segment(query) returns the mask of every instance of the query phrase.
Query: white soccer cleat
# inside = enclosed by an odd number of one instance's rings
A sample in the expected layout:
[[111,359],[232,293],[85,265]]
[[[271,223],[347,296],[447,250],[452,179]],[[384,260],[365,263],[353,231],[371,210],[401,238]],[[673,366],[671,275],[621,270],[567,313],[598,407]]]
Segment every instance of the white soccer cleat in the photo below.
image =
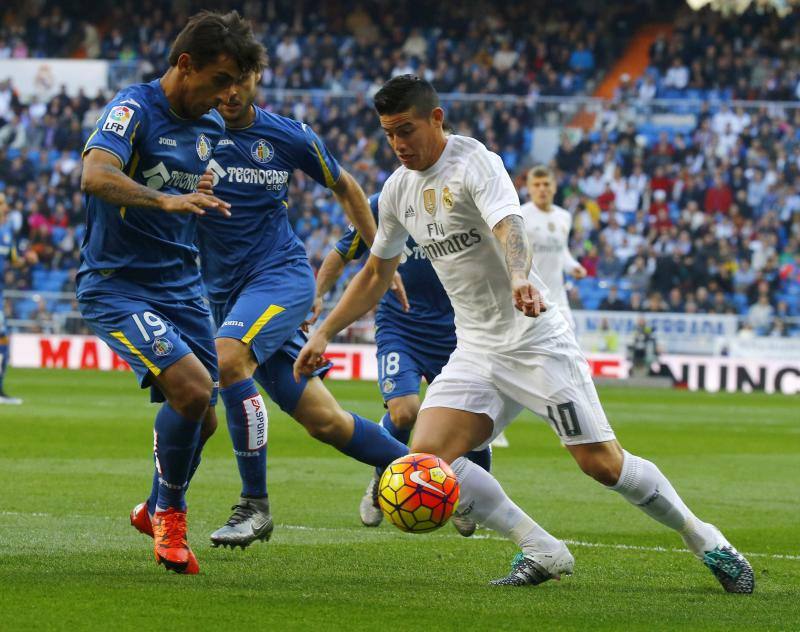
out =
[[490,581],[490,585],[507,586],[514,586],[537,585],[552,579],[559,580],[562,575],[571,575],[574,567],[574,558],[565,544],[561,542],[560,548],[550,553],[517,554],[512,562],[511,572],[506,577]]
[[376,527],[380,525],[383,519],[383,513],[378,503],[379,483],[380,479],[375,472],[370,481],[360,502],[359,511],[362,524],[369,527]]

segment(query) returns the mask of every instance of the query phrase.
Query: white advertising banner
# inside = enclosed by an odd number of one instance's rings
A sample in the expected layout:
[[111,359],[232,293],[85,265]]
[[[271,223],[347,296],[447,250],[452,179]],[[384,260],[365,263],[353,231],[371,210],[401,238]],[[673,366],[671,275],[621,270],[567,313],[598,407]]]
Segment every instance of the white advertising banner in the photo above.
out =
[[651,312],[600,311],[581,310],[572,312],[576,323],[576,335],[584,348],[591,348],[593,344],[583,344],[611,331],[619,337],[620,351],[624,354],[626,345],[635,332],[638,320],[643,317],[648,325],[652,328],[659,347],[669,353],[699,353],[712,355],[715,351],[715,338],[735,336],[737,329],[737,317],[733,315],[693,314]]
[[791,395],[800,393],[800,358],[789,360],[696,356],[684,355],[666,355],[659,358],[662,367],[667,369],[676,385],[682,385],[693,391],[702,390],[710,392],[744,392],[763,391],[767,393],[779,393]]
[[[22,334],[13,334],[11,338],[10,359],[11,367],[32,368],[58,368],[100,370],[129,370],[128,364],[100,340],[93,336]],[[375,345],[330,344],[325,355],[334,363],[328,374],[328,379],[357,380],[378,380],[378,370]],[[627,361],[620,355],[599,353],[589,355],[588,359],[594,375],[611,378],[625,378],[628,373]]]
[[717,345],[718,355],[725,355],[737,358],[771,358],[787,360],[800,360],[800,337],[762,337],[745,338],[719,339]]
[[93,98],[100,92],[108,90],[108,78],[109,62],[102,60],[40,59],[0,59],[0,79],[11,78],[13,87],[17,90],[23,102],[27,102],[36,95],[42,102],[60,92],[62,85],[66,87],[66,93],[70,96],[76,96],[81,88],[88,97]]

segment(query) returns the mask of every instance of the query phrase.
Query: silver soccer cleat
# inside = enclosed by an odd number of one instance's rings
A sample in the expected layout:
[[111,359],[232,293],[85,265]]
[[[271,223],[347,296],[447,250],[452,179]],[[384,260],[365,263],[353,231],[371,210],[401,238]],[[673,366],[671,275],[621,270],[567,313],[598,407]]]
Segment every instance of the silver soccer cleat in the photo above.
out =
[[467,516],[461,516],[454,512],[450,519],[458,533],[464,537],[469,537],[473,535],[477,528],[477,524],[472,519]]
[[574,558],[563,542],[557,551],[551,553],[517,554],[512,562],[511,572],[508,576],[491,581],[490,585],[509,586],[538,585],[552,579],[560,579],[562,575],[571,575],[574,567]]
[[374,473],[360,502],[359,511],[361,520],[364,525],[370,527],[376,527],[380,525],[383,519],[383,513],[378,503],[378,497],[380,476]]
[[238,546],[243,549],[257,540],[268,541],[272,534],[274,526],[270,511],[268,498],[260,499],[247,498],[241,497],[238,504],[232,507],[233,513],[224,526],[212,533],[210,537],[213,546],[234,547]]

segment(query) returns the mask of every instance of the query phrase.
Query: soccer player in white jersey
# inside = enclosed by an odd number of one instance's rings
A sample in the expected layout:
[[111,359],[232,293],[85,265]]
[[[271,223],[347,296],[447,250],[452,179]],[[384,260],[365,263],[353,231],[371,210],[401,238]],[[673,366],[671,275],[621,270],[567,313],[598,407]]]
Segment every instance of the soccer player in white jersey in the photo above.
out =
[[447,365],[429,387],[418,417],[410,451],[435,454],[450,463],[460,482],[459,512],[507,537],[521,548],[509,575],[492,583],[503,585],[538,584],[571,572],[575,561],[564,543],[552,536],[510,500],[493,476],[463,457],[467,451],[485,446],[525,407],[549,422],[583,471],[636,506],[657,521],[677,531],[694,554],[706,563],[728,592],[753,592],[753,569],[715,527],[698,519],[687,507],[655,464],[623,451],[607,421],[590,376],[589,367],[564,316],[550,300],[543,282],[531,268],[530,251],[516,191],[498,156],[470,137],[443,134],[444,114],[433,86],[415,76],[404,75],[391,79],[375,94],[374,103],[387,139],[402,164],[387,180],[380,195],[378,231],[368,261],[350,283],[339,303],[311,337],[294,364],[295,376],[311,372],[325,361],[322,355],[331,337],[372,308],[389,288],[409,234],[425,251],[454,307],[457,345]]
[[533,263],[552,298],[574,329],[574,321],[571,314],[564,285],[564,273],[568,274],[577,279],[584,278],[587,274],[585,269],[569,252],[569,235],[572,224],[572,218],[570,212],[552,203],[556,192],[556,181],[550,169],[544,166],[535,166],[527,173],[527,189],[531,201],[521,206],[521,210],[532,252]]

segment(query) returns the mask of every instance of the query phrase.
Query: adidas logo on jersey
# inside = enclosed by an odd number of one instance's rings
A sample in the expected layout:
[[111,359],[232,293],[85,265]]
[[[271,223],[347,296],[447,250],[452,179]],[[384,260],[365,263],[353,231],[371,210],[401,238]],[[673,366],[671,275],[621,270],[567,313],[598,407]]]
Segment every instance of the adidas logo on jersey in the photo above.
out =
[[416,214],[412,206],[409,205],[405,212],[405,218],[415,217]]

